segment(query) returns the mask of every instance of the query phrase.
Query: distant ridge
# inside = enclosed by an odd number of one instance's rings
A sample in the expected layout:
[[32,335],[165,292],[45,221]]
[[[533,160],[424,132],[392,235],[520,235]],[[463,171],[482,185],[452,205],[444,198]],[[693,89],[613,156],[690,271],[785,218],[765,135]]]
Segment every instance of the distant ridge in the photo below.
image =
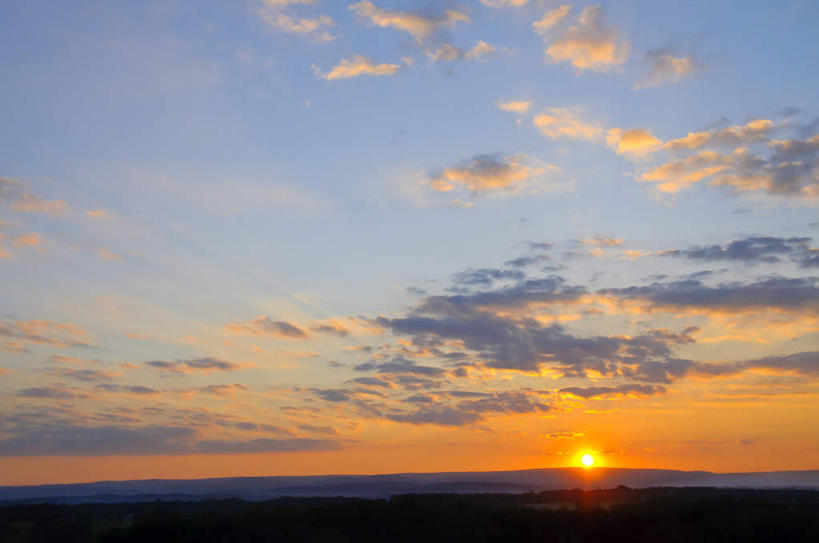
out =
[[624,485],[632,488],[665,487],[778,488],[806,488],[819,489],[819,470],[739,473],[721,473],[651,469],[597,468],[586,470],[579,468],[550,468],[513,471],[421,473],[362,475],[285,476],[218,478],[186,480],[160,479],[29,486],[0,486],[0,503],[39,503],[131,502],[161,500],[199,500],[211,498],[239,498],[247,500],[261,500],[287,496],[296,497],[341,496],[346,497],[379,498],[411,493],[517,493],[578,488],[588,489],[609,488]]

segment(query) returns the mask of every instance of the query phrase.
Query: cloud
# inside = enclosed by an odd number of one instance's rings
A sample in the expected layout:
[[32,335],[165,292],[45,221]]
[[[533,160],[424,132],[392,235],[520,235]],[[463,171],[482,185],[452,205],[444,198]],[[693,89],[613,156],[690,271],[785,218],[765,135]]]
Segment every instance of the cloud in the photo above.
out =
[[111,381],[121,376],[121,374],[104,370],[86,369],[61,368],[51,369],[46,372],[53,377],[58,377],[85,382],[90,382]]
[[38,196],[26,191],[23,183],[17,180],[0,178],[0,202],[6,202],[12,210],[22,212],[37,213],[41,213],[54,216],[60,215],[67,211],[69,208],[65,201],[59,200],[47,201]]
[[418,314],[384,320],[397,335],[413,336],[413,341],[441,340],[447,342],[457,342],[491,368],[527,372],[538,372],[544,365],[570,376],[584,377],[590,369],[600,375],[617,375],[619,364],[666,360],[670,355],[672,346],[691,342],[691,331],[675,334],[655,331],[632,337],[606,336],[579,337],[572,334],[559,324],[545,325],[531,318],[517,319],[511,316],[503,316],[458,308],[436,316],[429,316]]
[[95,210],[89,210],[84,213],[86,217],[92,220],[103,220],[109,218],[109,214],[105,210],[101,209]]
[[319,323],[317,323],[311,327],[311,330],[321,333],[333,335],[340,337],[347,337],[350,332],[347,326],[336,320],[329,320]]
[[675,56],[671,50],[667,49],[660,49],[656,50],[651,50],[646,53],[646,60],[650,66],[648,73],[632,88],[636,90],[653,87],[669,83],[674,83],[678,82],[683,78],[691,74],[697,67],[697,63],[689,56]]
[[522,115],[528,112],[533,102],[532,101],[518,100],[508,100],[506,101],[500,101],[498,104],[498,108],[503,111],[510,112],[514,113],[518,115]]
[[72,391],[61,387],[31,387],[18,390],[17,396],[26,398],[49,399],[72,399],[80,397],[88,397],[87,395],[83,396]]
[[782,261],[781,257],[788,256],[803,267],[812,267],[813,249],[809,247],[810,237],[797,237],[785,238],[765,236],[753,236],[733,241],[725,245],[694,246],[686,249],[668,250],[657,253],[661,256],[683,258],[708,262],[721,261],[738,261],[752,263],[777,263]]
[[225,371],[233,371],[241,368],[241,365],[211,357],[197,358],[199,359],[166,361],[156,360],[145,362],[145,364],[153,368],[177,374],[196,372]]
[[419,425],[428,424],[432,424],[444,426],[464,426],[474,424],[484,419],[479,413],[466,412],[447,406],[442,407],[425,407],[410,413],[396,413],[388,414],[386,418],[395,422],[409,423]]
[[611,387],[607,386],[587,387],[569,387],[560,389],[560,393],[569,395],[584,399],[596,399],[621,395],[626,396],[644,396],[649,395],[664,394],[666,391],[665,387],[658,385],[632,384],[625,384]]
[[586,247],[591,255],[598,258],[602,257],[605,249],[622,246],[623,242],[622,238],[615,238],[599,235],[599,234],[588,238],[578,240],[576,241]]
[[658,182],[657,188],[662,192],[675,193],[688,188],[692,185],[720,173],[731,169],[735,159],[729,155],[724,155],[711,151],[701,151],[695,155],[663,164],[643,173],[639,178],[640,181]]
[[63,347],[80,347],[85,348],[92,347],[87,338],[87,332],[74,324],[43,320],[30,320],[26,321],[14,321],[0,322],[0,337],[11,338],[19,342],[23,349],[32,344]]
[[474,195],[493,193],[516,193],[527,188],[532,188],[534,180],[548,171],[549,167],[532,165],[528,156],[522,154],[510,155],[496,154],[480,154],[430,176],[426,181],[426,185],[432,190],[438,192],[449,192],[457,190],[464,190]]
[[819,289],[816,285],[818,278],[796,278],[770,277],[749,283],[734,282],[722,283],[711,287],[698,280],[692,279],[625,288],[600,290],[601,294],[613,296],[622,299],[641,300],[655,308],[680,309],[685,308],[706,309],[726,311],[757,311],[763,309],[778,309],[790,311],[815,310],[819,309]]
[[292,5],[303,4],[311,4],[315,2],[302,0],[262,0],[258,12],[260,17],[269,25],[287,33],[293,34],[308,35],[316,42],[329,42],[336,38],[326,30],[334,25],[333,19],[323,13],[314,18],[295,17],[285,13],[285,9]]
[[465,50],[459,48],[449,43],[444,43],[434,48],[428,48],[424,51],[428,58],[436,62],[452,62],[462,60],[484,62],[497,53],[498,48],[480,39],[471,49]]
[[65,424],[21,429],[10,432],[11,436],[0,439],[0,456],[100,456],[123,455],[188,454],[226,454],[269,453],[322,450],[340,449],[340,443],[332,440],[300,438],[274,439],[261,438],[249,440],[229,439],[217,439],[197,440],[199,434],[195,429],[182,426],[149,425],[137,426],[118,425],[84,426],[73,424]]
[[416,375],[426,377],[441,377],[448,373],[444,369],[436,367],[419,365],[412,361],[402,358],[396,358],[388,362],[380,363],[370,363],[358,365],[353,369],[356,371],[374,371],[382,375]]
[[593,141],[601,140],[603,135],[603,128],[599,124],[587,121],[580,117],[580,112],[578,108],[571,108],[549,107],[546,113],[542,113],[534,117],[533,124],[545,136],[554,139],[564,138]]
[[481,0],[481,4],[494,8],[517,7],[522,6],[527,4],[529,0]]
[[461,293],[453,295],[429,295],[420,302],[418,308],[418,312],[448,315],[456,315],[466,312],[503,312],[549,305],[574,302],[587,293],[587,289],[581,286],[567,285],[563,278],[555,276],[526,279],[512,285],[471,293]]
[[762,369],[775,372],[792,373],[812,377],[819,377],[819,352],[811,351],[782,356],[777,356],[745,361],[740,363],[741,367],[752,369]]
[[106,247],[101,247],[96,251],[98,256],[101,260],[108,261],[119,261],[123,259],[122,255],[113,251]]
[[533,24],[533,29],[543,37],[547,56],[553,63],[568,62],[574,66],[579,73],[585,70],[594,71],[607,71],[623,64],[628,56],[629,42],[620,38],[616,29],[605,25],[600,5],[585,7],[577,17],[575,25],[563,27],[569,13],[569,6],[562,6],[546,13],[543,19]]
[[394,75],[401,69],[401,65],[384,63],[378,64],[363,55],[355,55],[350,59],[342,59],[339,64],[334,67],[327,73],[322,73],[319,69],[314,67],[314,71],[317,76],[329,81],[335,80],[352,78],[364,75],[379,76]]
[[671,140],[665,144],[665,148],[672,151],[695,150],[708,146],[742,146],[763,141],[778,127],[773,121],[766,119],[754,119],[743,125],[738,125],[714,130],[689,133],[684,137]]
[[471,23],[470,17],[463,12],[456,9],[450,9],[438,14],[426,13],[419,11],[410,12],[406,11],[381,9],[368,0],[364,0],[348,6],[358,16],[368,20],[371,24],[383,28],[391,27],[396,30],[410,34],[419,44],[442,29],[455,27],[457,23]]
[[543,35],[547,34],[550,30],[564,21],[569,14],[572,8],[570,5],[562,5],[546,12],[540,20],[533,23],[532,27],[536,33]]
[[11,436],[0,440],[0,456],[100,456],[130,454],[170,454],[188,452],[186,443],[196,434],[193,429],[175,426],[143,426],[139,427],[109,426],[88,427],[69,424],[28,429],[13,432]]
[[618,154],[622,154],[635,157],[643,157],[659,149],[662,145],[662,141],[652,135],[650,131],[643,129],[636,129],[624,130],[616,128],[607,131],[606,136],[606,144]]
[[525,274],[519,270],[509,270],[489,268],[482,268],[480,269],[471,269],[457,273],[453,276],[454,291],[459,291],[477,286],[485,287],[490,286],[496,281],[509,280],[519,281],[525,279]]
[[[765,143],[766,154],[757,154],[744,147],[738,147],[729,153],[707,149],[702,149],[694,155],[672,160],[642,173],[637,180],[655,182],[660,191],[673,193],[709,178],[711,186],[725,186],[738,193],[751,191],[760,192],[773,196],[798,198],[808,202],[815,202],[819,196],[819,134],[806,139],[770,140]],[[696,149],[709,145],[724,145],[733,140],[749,142],[758,141],[768,131],[767,124],[759,122],[747,130],[733,130],[734,127],[716,132],[694,133],[665,145],[670,149]]]
[[301,328],[295,325],[285,321],[273,321],[265,315],[259,315],[248,323],[227,325],[227,330],[236,334],[248,334],[258,336],[305,340],[310,336]]

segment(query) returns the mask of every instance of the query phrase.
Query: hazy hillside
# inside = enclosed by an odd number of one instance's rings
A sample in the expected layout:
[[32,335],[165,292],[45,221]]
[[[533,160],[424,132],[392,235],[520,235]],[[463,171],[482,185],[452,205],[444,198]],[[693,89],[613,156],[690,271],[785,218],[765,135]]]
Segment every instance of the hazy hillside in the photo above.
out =
[[670,470],[603,468],[588,470],[572,468],[492,472],[409,473],[364,476],[356,475],[221,478],[190,480],[147,480],[56,485],[0,487],[0,501],[42,501],[75,503],[93,501],[112,502],[235,497],[250,500],[261,500],[285,496],[307,497],[336,496],[374,498],[410,493],[473,493],[496,492],[513,493],[578,488],[587,489],[612,488],[621,485],[633,488],[664,487],[779,488],[819,488],[819,470],[810,471],[720,474],[701,471],[690,472]]

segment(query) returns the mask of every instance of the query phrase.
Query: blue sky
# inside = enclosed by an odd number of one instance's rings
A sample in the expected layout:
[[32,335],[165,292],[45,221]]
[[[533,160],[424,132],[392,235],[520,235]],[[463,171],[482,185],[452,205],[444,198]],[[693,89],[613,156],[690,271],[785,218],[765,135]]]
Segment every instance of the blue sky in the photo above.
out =
[[[790,426],[793,397],[815,420],[817,399],[803,390],[817,374],[817,230],[819,7],[815,2],[647,2],[566,3],[536,0],[454,2],[239,0],[232,2],[7,2],[0,11],[7,28],[0,37],[0,203],[1,401],[15,417],[0,429],[0,454],[13,457],[89,456],[52,433],[58,422],[105,434],[110,408],[134,409],[135,400],[98,385],[148,387],[165,414],[121,422],[112,438],[178,425],[189,439],[217,439],[280,459],[280,472],[319,472],[292,459],[293,439],[333,439],[325,453],[353,472],[367,469],[360,449],[438,443],[443,461],[425,468],[475,467],[436,440],[434,432],[456,425],[463,441],[484,447],[486,436],[497,436],[497,467],[556,463],[579,450],[608,451],[612,464],[727,468],[726,453],[750,469],[772,468],[761,459],[783,448],[799,448],[792,467],[816,466],[819,443]],[[409,330],[401,319],[434,314],[429,303],[437,296],[508,295],[517,288],[526,290],[525,310],[491,308],[495,330],[559,323],[574,338],[621,338],[698,328],[692,339],[667,339],[658,364],[689,364],[678,374],[653,381],[635,369],[641,362],[594,354],[609,370],[568,371],[559,351],[544,350],[535,366],[499,361],[501,345],[478,345],[442,329]],[[598,429],[607,425],[604,405],[597,421],[575,421],[561,389],[609,387],[596,401],[624,404],[648,421],[646,401],[693,414],[718,381],[732,391],[750,387],[783,422],[780,436],[748,421],[711,454],[680,453],[676,443],[716,440],[681,424],[677,441],[662,437],[666,457],[634,445],[652,430],[618,441]],[[411,355],[450,376],[427,390],[424,404],[391,365],[378,374],[387,385],[361,385],[356,365],[402,357],[432,337],[472,369],[464,378],[444,351]],[[168,414],[193,407],[238,417],[258,430],[240,435]],[[585,437],[569,444],[511,433],[523,416],[544,435],[570,430]],[[501,409],[458,403],[444,389],[457,385],[462,391],[493,396]],[[356,398],[356,386],[384,387],[390,393],[368,411]],[[236,384],[229,403],[203,396],[204,386]],[[152,453],[197,454],[197,445],[161,442]],[[586,292],[582,300],[539,302],[570,285]],[[208,359],[229,363],[200,372],[182,362]],[[329,402],[315,390],[346,390],[351,401]],[[529,397],[526,410],[497,399],[514,392]],[[49,450],[21,446],[45,436],[55,444]],[[484,269],[497,275],[470,283],[465,273]],[[305,335],[288,335],[271,323],[290,323]],[[334,430],[323,436],[300,428],[317,424]],[[534,259],[527,267],[504,263],[523,255]],[[525,452],[517,455],[503,447],[517,439]],[[176,370],[163,373],[151,361],[168,361]],[[525,281],[557,276],[563,281],[530,285]],[[224,462],[196,474],[224,474]],[[397,460],[383,469],[416,469]],[[685,297],[668,301],[685,280]],[[287,429],[267,435],[262,423]],[[320,331],[330,321],[344,333]],[[734,381],[696,380],[718,374]],[[90,463],[80,477],[96,477]],[[121,476],[146,474],[136,467]]]

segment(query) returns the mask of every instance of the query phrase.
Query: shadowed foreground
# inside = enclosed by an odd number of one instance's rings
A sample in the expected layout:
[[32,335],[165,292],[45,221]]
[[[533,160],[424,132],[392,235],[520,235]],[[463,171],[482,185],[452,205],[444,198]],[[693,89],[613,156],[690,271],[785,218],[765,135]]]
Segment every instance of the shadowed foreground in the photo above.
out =
[[249,502],[235,499],[206,501],[62,505],[14,505],[0,508],[0,533],[4,542],[75,541],[126,542],[329,541],[568,541],[819,541],[819,490],[735,490],[704,488],[660,488],[637,490],[621,487],[610,490],[575,490],[520,494],[397,495],[388,500],[369,500],[350,498],[283,498],[261,502]]

